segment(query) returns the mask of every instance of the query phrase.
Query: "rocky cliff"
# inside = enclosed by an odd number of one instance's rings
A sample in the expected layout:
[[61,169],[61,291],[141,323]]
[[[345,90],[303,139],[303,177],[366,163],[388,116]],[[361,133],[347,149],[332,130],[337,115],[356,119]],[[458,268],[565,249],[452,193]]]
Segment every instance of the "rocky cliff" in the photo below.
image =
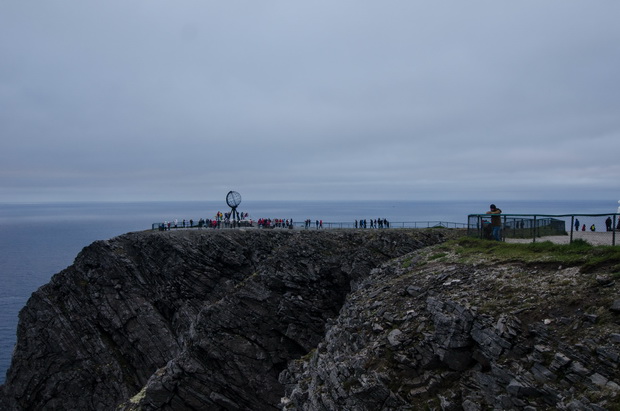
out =
[[306,231],[249,230],[153,232],[135,233],[92,244],[81,252],[72,265],[35,293],[20,314],[17,344],[5,386],[0,389],[0,410],[391,410],[464,410],[509,409],[620,410],[620,297],[620,252],[617,247],[513,245],[463,238],[444,244],[444,240],[461,236],[457,230],[430,230]]
[[[383,263],[454,236],[456,232],[448,230],[321,231],[230,230],[224,231],[181,230],[170,232],[133,233],[89,245],[77,257],[73,265],[53,277],[51,282],[34,293],[20,314],[17,343],[5,385],[0,388],[0,410],[91,410],[130,409],[154,410],[279,409],[287,386],[294,391],[296,369],[290,362],[317,354],[317,348],[333,343],[334,327],[351,304],[351,292],[369,281],[371,272]],[[286,400],[289,408],[303,401],[303,395]]]
[[328,321],[324,338],[315,349],[300,359],[291,361],[279,379],[287,388],[281,405],[284,410],[463,410],[472,411],[492,409],[547,410],[620,410],[620,303],[617,280],[620,276],[620,250],[611,247],[597,248],[584,244],[574,246],[536,245],[509,245],[477,241],[471,253],[467,243],[476,241],[464,238],[447,246],[434,246],[390,261],[361,280],[348,295],[337,317]]

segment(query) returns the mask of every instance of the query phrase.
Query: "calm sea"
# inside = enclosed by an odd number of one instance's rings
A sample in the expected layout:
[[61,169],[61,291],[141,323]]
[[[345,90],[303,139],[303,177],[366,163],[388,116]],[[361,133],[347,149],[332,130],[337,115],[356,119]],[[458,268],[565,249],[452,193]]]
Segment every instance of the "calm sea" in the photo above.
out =
[[[82,248],[97,240],[107,239],[128,232],[150,229],[153,222],[213,218],[218,211],[229,212],[224,202],[149,202],[145,203],[65,203],[43,204],[0,204],[0,385],[4,382],[15,342],[18,313],[32,293],[50,280],[51,276],[72,264],[74,258]],[[387,202],[382,201],[346,202],[278,202],[272,201],[256,202],[244,201],[237,211],[249,213],[252,218],[273,218],[292,219],[298,223],[306,219],[351,223],[355,220],[385,218],[393,222],[411,222],[436,221],[466,223],[468,214],[486,212],[489,204],[471,201],[448,202],[444,201]],[[535,201],[518,201],[496,202],[507,213],[532,213],[555,214],[580,213],[614,213],[617,208],[617,200],[602,201],[545,202]]]

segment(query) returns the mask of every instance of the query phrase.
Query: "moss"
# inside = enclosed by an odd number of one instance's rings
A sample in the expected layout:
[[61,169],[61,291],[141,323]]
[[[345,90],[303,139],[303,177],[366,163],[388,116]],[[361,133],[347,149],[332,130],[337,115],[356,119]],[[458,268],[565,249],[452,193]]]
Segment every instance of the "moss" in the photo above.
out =
[[606,408],[610,411],[620,411],[620,398],[614,398],[605,404]]
[[413,257],[408,257],[404,259],[401,265],[402,268],[408,268],[412,265],[413,261]]
[[304,362],[308,362],[312,357],[316,351],[316,348],[314,348],[306,354],[299,359],[303,360]]
[[620,248],[608,246],[600,247],[592,247],[587,260],[582,267],[582,272],[591,272],[598,268],[610,265],[612,270],[616,271],[618,264],[620,264]]
[[442,252],[438,253],[436,253],[428,257],[429,260],[433,260],[438,259],[444,257],[448,255],[448,253]]
[[584,241],[577,240],[570,244],[555,244],[549,241],[524,244],[520,244],[497,242],[468,237],[463,237],[446,243],[453,246],[456,254],[464,262],[484,256],[489,262],[518,261],[526,262],[530,264],[539,263],[567,266],[574,266],[578,265],[582,267],[582,272],[590,272],[602,268],[615,272],[620,271],[620,247],[608,246],[593,246]]
[[235,289],[240,289],[246,286],[250,282],[255,280],[259,277],[259,273],[255,270],[254,272],[245,278],[234,286]]
[[[137,405],[138,404],[145,398],[146,394],[146,387],[143,387],[136,395],[129,399],[129,403],[133,405]],[[137,408],[131,408],[135,410]]]

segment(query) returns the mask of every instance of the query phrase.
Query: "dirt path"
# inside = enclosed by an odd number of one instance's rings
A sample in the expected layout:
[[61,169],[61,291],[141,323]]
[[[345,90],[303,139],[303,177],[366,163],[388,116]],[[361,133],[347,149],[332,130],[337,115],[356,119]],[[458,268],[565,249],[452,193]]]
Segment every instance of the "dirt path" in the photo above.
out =
[[[582,239],[593,245],[612,245],[613,237],[614,232],[591,232],[587,231],[585,232],[582,231],[578,232],[573,232],[573,240],[578,239]],[[549,241],[559,244],[568,244],[570,241],[570,234],[562,236],[548,236],[536,238],[536,242]],[[531,243],[533,239],[519,239],[507,238],[505,242],[512,243]],[[620,245],[620,232],[616,232],[615,245]]]

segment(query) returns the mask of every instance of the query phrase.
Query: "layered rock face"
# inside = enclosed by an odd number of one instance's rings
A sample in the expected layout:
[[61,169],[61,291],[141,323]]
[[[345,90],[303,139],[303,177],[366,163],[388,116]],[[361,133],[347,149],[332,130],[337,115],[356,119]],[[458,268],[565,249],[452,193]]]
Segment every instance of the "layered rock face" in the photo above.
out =
[[596,264],[560,266],[543,253],[535,259],[500,258],[484,246],[484,253],[466,253],[463,240],[443,246],[444,240],[462,235],[458,230],[382,230],[354,231],[240,230],[210,231],[196,230],[135,233],[92,244],[80,253],[73,264],[34,294],[20,314],[17,345],[5,385],[0,388],[0,410],[400,410],[593,410],[620,410],[620,290],[618,257],[598,258]]
[[359,282],[347,297],[338,317],[328,322],[325,337],[313,351],[301,359],[290,362],[279,378],[286,387],[286,395],[282,401],[282,410],[460,410],[473,411],[493,409],[510,410],[620,410],[620,286],[617,282],[617,261],[592,272],[581,272],[580,267],[564,267],[547,263],[537,264],[512,261],[493,262],[492,257],[470,258],[466,261],[448,247],[435,246],[389,261]]
[[0,410],[94,410],[127,409],[156,410],[279,409],[286,385],[292,386],[293,371],[285,371],[286,377],[279,377],[291,361],[313,352],[325,338],[325,323],[337,317],[352,288],[367,280],[371,271],[386,261],[432,244],[440,243],[455,232],[448,230],[319,231],[231,231],[181,230],[170,232],[131,233],[108,241],[95,242],[78,255],[73,265],[53,277],[51,282],[34,293],[20,314],[17,345],[5,384],[0,391]]

